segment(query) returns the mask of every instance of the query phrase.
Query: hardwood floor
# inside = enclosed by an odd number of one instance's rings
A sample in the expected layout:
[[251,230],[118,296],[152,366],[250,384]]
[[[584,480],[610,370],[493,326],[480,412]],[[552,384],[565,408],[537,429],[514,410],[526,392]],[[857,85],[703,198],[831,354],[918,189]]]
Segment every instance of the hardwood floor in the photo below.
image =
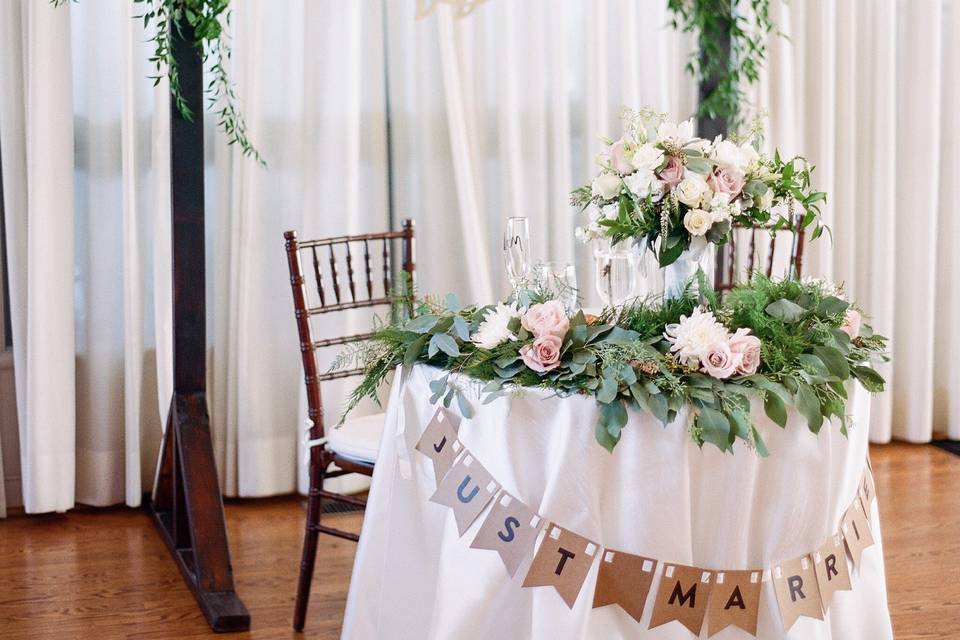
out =
[[[0,523],[0,639],[184,639],[213,637],[144,512],[120,508],[108,510],[82,510],[59,516],[15,516]],[[890,607],[898,640],[960,637],[960,458],[929,446],[894,444],[871,449],[883,526]],[[301,538],[303,511],[297,498],[229,502],[226,511],[238,590],[250,610],[253,622],[252,632],[227,636],[233,638],[338,638],[355,544],[323,535],[306,633],[296,635],[290,627]],[[343,527],[359,527],[359,515],[335,516]]]

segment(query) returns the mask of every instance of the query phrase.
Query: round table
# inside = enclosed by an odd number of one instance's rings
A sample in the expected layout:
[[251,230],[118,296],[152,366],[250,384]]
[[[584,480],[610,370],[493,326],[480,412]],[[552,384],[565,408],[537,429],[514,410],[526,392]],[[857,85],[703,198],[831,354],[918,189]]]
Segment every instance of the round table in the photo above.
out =
[[[429,500],[438,486],[431,460],[414,448],[438,407],[430,403],[429,382],[444,372],[417,364],[402,384],[396,375],[351,580],[342,637],[349,639],[466,640],[470,639],[691,638],[692,634],[678,622],[647,629],[664,562],[718,570],[767,568],[818,549],[838,528],[845,512],[857,495],[867,458],[870,394],[852,384],[847,409],[852,418],[848,436],[841,435],[838,424],[826,424],[818,435],[811,434],[801,416],[791,413],[785,430],[768,420],[759,405],[754,405],[753,417],[771,453],[763,459],[737,441],[732,456],[708,445],[698,449],[687,432],[688,416],[684,410],[665,428],[651,415],[633,411],[612,454],[595,443],[593,431],[598,409],[593,397],[558,397],[546,390],[528,389],[476,407],[474,418],[460,420],[458,439],[504,489],[543,517],[604,547],[661,560],[639,623],[618,606],[592,607],[600,560],[594,563],[571,609],[552,587],[521,587],[534,553],[533,548],[512,579],[496,552],[469,548],[484,518],[481,514],[461,538],[451,509]],[[875,541],[851,570],[852,590],[836,592],[823,621],[802,616],[785,632],[772,581],[764,577],[760,599],[757,637],[852,640],[892,639],[876,501],[868,512]],[[749,634],[731,625],[712,638],[750,638]],[[700,638],[708,637],[705,623]]]

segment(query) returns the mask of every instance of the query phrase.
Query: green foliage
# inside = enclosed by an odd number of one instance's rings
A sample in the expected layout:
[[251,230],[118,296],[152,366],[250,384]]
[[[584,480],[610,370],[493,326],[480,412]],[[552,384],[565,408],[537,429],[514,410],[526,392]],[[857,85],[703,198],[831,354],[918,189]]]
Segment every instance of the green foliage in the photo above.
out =
[[[451,296],[443,303],[427,298],[416,303],[414,316],[379,328],[371,348],[351,347],[336,364],[345,368],[360,360],[367,373],[351,396],[348,410],[364,397],[375,396],[377,388],[399,364],[406,370],[417,363],[426,363],[448,372],[431,383],[432,400],[450,407],[455,402],[465,417],[474,413],[465,382],[471,379],[486,383],[476,396],[485,404],[513,389],[535,387],[550,389],[559,395],[582,394],[592,395],[600,406],[594,431],[597,442],[612,451],[628,421],[628,410],[647,411],[666,425],[673,422],[684,405],[692,409],[689,431],[697,445],[708,443],[729,452],[738,439],[761,455],[768,455],[762,436],[751,416],[751,399],[761,401],[769,420],[783,428],[788,424],[788,407],[794,407],[814,434],[834,418],[845,433],[846,382],[856,378],[870,391],[882,391],[884,380],[870,365],[872,359],[883,358],[887,340],[864,325],[861,336],[853,340],[841,329],[849,304],[822,283],[758,278],[737,286],[721,302],[702,280],[697,295],[689,286],[683,296],[668,300],[646,299],[605,311],[591,324],[581,312],[572,317],[563,342],[559,366],[542,374],[525,366],[519,350],[534,339],[515,318],[509,327],[518,338],[491,349],[480,348],[469,339],[490,307],[463,307]],[[761,365],[756,374],[719,380],[674,359],[664,335],[666,325],[676,323],[703,304],[731,332],[744,327],[761,340]]]
[[[184,22],[193,28],[195,37],[193,45],[200,52],[204,64],[209,63],[212,76],[205,89],[208,96],[208,107],[216,113],[218,126],[227,138],[228,144],[240,146],[244,156],[250,156],[259,164],[265,166],[265,161],[250,139],[244,117],[238,106],[238,99],[226,66],[231,56],[230,37],[227,30],[231,21],[230,0],[132,0],[136,3],[145,5],[143,14],[137,17],[143,20],[144,29],[154,24],[154,34],[150,41],[154,43],[154,52],[149,61],[154,65],[155,73],[152,77],[156,86],[165,75],[168,79],[171,95],[179,113],[190,122],[195,116],[182,94],[178,65],[172,54],[171,26]],[[50,0],[55,7],[65,4],[65,0]]]
[[[698,116],[724,118],[733,129],[742,124],[740,107],[745,101],[744,87],[756,83],[766,56],[765,37],[776,28],[770,16],[770,0],[667,0],[668,9],[673,13],[671,25],[674,29],[695,34],[698,46],[687,64],[687,69],[699,82],[712,81],[714,86],[699,105]],[[729,54],[724,45],[729,41]],[[750,11],[743,11],[748,5]]]

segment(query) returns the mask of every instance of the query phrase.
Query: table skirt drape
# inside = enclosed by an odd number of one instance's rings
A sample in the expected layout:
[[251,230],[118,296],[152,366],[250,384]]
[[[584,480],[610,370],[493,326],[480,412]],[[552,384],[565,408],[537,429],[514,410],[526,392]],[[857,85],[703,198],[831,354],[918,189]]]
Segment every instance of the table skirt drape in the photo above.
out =
[[[700,450],[688,436],[686,409],[666,428],[650,415],[632,411],[621,440],[611,455],[593,440],[598,407],[591,397],[557,397],[545,390],[528,390],[477,406],[475,418],[461,420],[459,439],[505,489],[547,519],[606,547],[661,560],[640,624],[615,605],[591,610],[598,563],[594,563],[572,611],[552,587],[520,588],[533,551],[512,580],[495,552],[468,548],[483,518],[482,514],[461,539],[450,510],[429,500],[436,487],[431,461],[413,448],[437,408],[429,403],[429,382],[443,373],[418,364],[402,385],[397,377],[390,395],[387,417],[350,586],[342,637],[347,639],[462,640],[488,638],[557,640],[607,638],[689,639],[692,635],[677,622],[647,630],[663,561],[720,570],[767,568],[815,550],[838,529],[843,513],[855,498],[867,456],[870,397],[859,385],[852,385],[847,409],[853,420],[847,438],[836,423],[825,424],[818,436],[809,432],[803,419],[792,411],[785,430],[768,420],[757,403],[753,415],[771,453],[762,459],[738,441],[732,456],[709,445]],[[877,502],[869,516],[876,543],[865,551],[860,565],[851,569],[853,590],[836,593],[823,621],[802,617],[785,632],[771,581],[763,582],[757,637],[850,640],[881,640],[892,637],[887,601]],[[730,626],[713,637],[726,640],[751,636]]]

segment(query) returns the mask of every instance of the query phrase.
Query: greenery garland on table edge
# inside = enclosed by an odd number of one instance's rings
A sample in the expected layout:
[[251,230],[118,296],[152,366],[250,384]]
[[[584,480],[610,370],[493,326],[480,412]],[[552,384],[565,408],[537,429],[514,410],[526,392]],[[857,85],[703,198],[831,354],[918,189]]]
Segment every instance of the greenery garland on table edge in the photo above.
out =
[[[842,298],[842,292],[821,281],[771,280],[760,275],[730,291],[721,302],[700,273],[698,296],[691,285],[680,298],[636,300],[618,309],[605,309],[599,318],[587,317],[582,311],[570,318],[554,368],[542,373],[531,369],[523,353],[535,339],[518,315],[548,301],[540,292],[525,292],[518,306],[497,305],[460,307],[452,294],[443,302],[429,298],[416,301],[412,316],[378,327],[371,342],[353,345],[339,355],[331,370],[362,365],[365,377],[352,393],[344,416],[365,397],[375,398],[379,386],[399,364],[408,372],[413,363],[425,363],[447,370],[448,374],[431,382],[431,402],[450,407],[455,400],[465,418],[474,415],[470,395],[487,402],[523,387],[546,388],[562,396],[577,394],[592,395],[601,406],[594,437],[611,452],[619,440],[630,409],[647,411],[668,426],[686,403],[693,407],[688,430],[695,444],[710,443],[727,452],[739,438],[763,457],[769,453],[750,413],[750,397],[761,398],[767,417],[783,428],[787,423],[787,407],[795,407],[815,434],[835,416],[844,435],[847,431],[845,382],[855,378],[870,392],[882,392],[885,382],[870,361],[885,360],[886,340],[860,321],[860,311]],[[732,333],[755,336],[760,342],[760,361],[755,373],[718,379],[675,357],[665,331],[695,314],[710,315]],[[506,310],[517,310],[503,325],[510,337],[490,349],[479,346],[482,324]],[[452,374],[464,374],[480,383],[471,386]]]
[[[170,27],[184,20],[194,29],[195,39],[192,45],[200,52],[204,64],[210,61],[212,77],[205,88],[208,98],[208,107],[216,113],[218,127],[226,134],[228,144],[239,146],[244,156],[252,157],[260,166],[267,166],[265,161],[248,136],[246,123],[238,104],[238,99],[226,66],[232,54],[228,29],[232,18],[229,0],[133,0],[134,4],[146,4],[145,12],[137,17],[142,19],[145,30],[150,24],[155,24],[155,33],[150,40],[154,45],[154,55],[148,60],[156,68],[152,78],[155,87],[165,75],[168,79],[171,95],[181,116],[192,123],[194,114],[182,94],[177,63],[172,53]],[[66,4],[68,0],[49,0],[56,7]]]

